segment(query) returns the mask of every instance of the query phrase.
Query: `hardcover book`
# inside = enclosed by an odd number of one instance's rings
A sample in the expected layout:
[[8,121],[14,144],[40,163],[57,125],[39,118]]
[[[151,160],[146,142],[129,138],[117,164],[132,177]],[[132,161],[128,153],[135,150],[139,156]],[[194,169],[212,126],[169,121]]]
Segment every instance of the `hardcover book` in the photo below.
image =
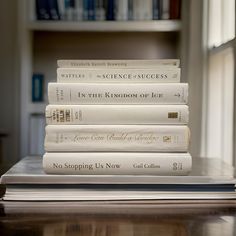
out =
[[126,124],[187,124],[189,117],[189,109],[187,105],[48,105],[45,112],[46,114],[46,120],[47,124],[61,125],[66,124],[105,124],[118,124],[116,125]]
[[189,137],[190,135],[188,127],[184,125],[180,126],[176,125],[167,126],[163,125],[50,125],[46,126],[45,147],[45,151],[52,152],[66,152],[95,151],[111,151],[154,152],[187,152],[189,143]]
[[159,175],[163,176],[168,175],[187,175],[191,171],[192,165],[192,159],[189,153],[152,153],[134,152],[130,153],[120,152],[95,152],[61,153],[56,152],[52,153],[46,153],[43,157],[43,168],[46,173],[51,174],[67,174],[90,175]]
[[58,67],[65,68],[116,68],[153,68],[159,66],[168,66],[179,67],[180,63],[180,59],[167,59],[147,60],[129,60],[123,59],[125,60],[58,60],[57,63]]
[[56,104],[61,105],[66,104],[70,105],[77,104],[173,104],[187,104],[188,100],[188,83],[154,83],[156,84],[148,83],[119,83],[115,84],[109,83],[80,83],[82,84],[74,83],[48,83],[48,98],[50,104]]
[[11,201],[79,201],[110,201],[129,200],[129,204],[134,201],[142,200],[144,204],[149,200],[187,200],[191,202],[191,200],[223,200],[236,199],[235,187],[236,181],[234,174],[234,168],[222,162],[218,159],[198,158],[193,158],[192,170],[188,176],[163,176],[141,175],[67,175],[45,174],[42,167],[42,157],[38,156],[25,157],[1,177],[1,184],[6,185],[6,192],[2,200]]
[[62,83],[91,82],[95,82],[116,83],[120,82],[127,83],[148,83],[146,82],[153,83],[170,83],[168,82],[176,83],[180,83],[180,68],[158,68],[146,69],[148,68],[142,69],[135,68],[119,69],[91,69],[85,68],[87,69],[75,68],[57,68],[57,82]]

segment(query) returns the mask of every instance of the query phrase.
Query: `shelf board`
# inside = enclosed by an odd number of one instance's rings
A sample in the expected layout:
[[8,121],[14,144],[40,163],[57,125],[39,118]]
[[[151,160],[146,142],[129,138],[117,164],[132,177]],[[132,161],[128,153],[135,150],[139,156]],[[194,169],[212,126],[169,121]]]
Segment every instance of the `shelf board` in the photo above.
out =
[[78,22],[80,21],[75,22],[63,21],[30,21],[27,26],[29,30],[36,31],[57,31],[80,32],[171,32],[180,31],[181,27],[181,23],[180,20],[154,20],[152,21],[86,21]]

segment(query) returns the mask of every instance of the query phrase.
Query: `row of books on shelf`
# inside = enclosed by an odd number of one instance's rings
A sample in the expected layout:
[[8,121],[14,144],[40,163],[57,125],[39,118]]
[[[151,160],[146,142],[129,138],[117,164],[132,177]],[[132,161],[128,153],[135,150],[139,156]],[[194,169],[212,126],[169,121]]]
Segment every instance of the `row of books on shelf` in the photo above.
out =
[[180,19],[180,0],[112,0],[44,0],[35,0],[36,2],[35,7],[37,20],[55,20],[78,21],[95,21],[114,20],[118,21],[137,20],[157,20]]
[[129,175],[133,174],[142,175],[187,175],[191,169],[192,163],[191,156],[188,152],[190,133],[187,125],[189,112],[187,103],[188,97],[188,84],[180,82],[180,75],[179,60],[70,60],[58,61],[57,82],[48,84],[48,96],[49,104],[46,109],[46,119],[45,154],[43,160],[44,172],[51,174],[82,174]]

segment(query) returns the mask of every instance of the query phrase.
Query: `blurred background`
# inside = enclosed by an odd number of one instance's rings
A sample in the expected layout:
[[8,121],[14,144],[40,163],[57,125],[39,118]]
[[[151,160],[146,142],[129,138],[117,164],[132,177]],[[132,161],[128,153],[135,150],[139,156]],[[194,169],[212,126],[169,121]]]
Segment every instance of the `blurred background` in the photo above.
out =
[[47,0],[10,0],[0,2],[0,23],[2,32],[0,40],[0,66],[1,70],[0,101],[0,168],[2,173],[18,160],[28,155],[42,155],[44,151],[43,146],[45,121],[44,116],[44,110],[47,103],[47,82],[56,80],[56,60],[61,59],[144,59],[177,58],[181,60],[182,75],[180,81],[189,83],[189,97],[191,140],[190,151],[194,158],[203,157],[214,157],[219,158],[230,164],[235,164],[235,88],[234,82],[235,52],[235,0],[145,0]]

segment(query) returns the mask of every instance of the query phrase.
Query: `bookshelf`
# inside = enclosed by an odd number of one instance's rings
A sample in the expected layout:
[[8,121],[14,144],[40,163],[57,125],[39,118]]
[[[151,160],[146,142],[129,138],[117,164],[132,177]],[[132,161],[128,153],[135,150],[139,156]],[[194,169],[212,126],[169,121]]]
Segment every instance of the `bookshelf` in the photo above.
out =
[[[187,62],[186,26],[185,13],[188,8],[187,1],[183,0],[181,14],[183,19],[179,20],[163,20],[141,21],[88,21],[80,22],[58,21],[41,21],[35,20],[33,1],[28,0],[18,1],[18,28],[19,60],[21,95],[21,116],[20,127],[21,157],[31,154],[39,154],[37,153],[29,153],[29,147],[31,132],[29,125],[31,116],[37,114],[43,114],[47,101],[47,83],[56,80],[56,63],[57,59],[145,59],[168,58],[181,58],[182,69],[182,81],[186,81],[185,62]],[[31,102],[31,79],[33,73],[41,73],[45,75],[44,102]]]

